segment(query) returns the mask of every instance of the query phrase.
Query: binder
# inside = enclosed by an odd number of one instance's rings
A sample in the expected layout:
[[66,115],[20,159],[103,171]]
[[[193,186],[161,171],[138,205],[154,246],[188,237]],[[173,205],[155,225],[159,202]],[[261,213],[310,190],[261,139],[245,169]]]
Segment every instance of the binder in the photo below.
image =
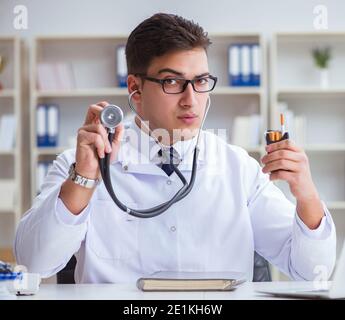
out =
[[251,64],[250,57],[251,59],[250,50],[250,46],[246,44],[245,45],[241,45],[240,52],[241,52],[240,65],[241,65],[240,70],[240,85],[243,86],[249,86],[251,85],[250,68]]
[[243,273],[235,272],[175,272],[159,271],[150,275],[139,278],[136,284],[139,289],[143,291],[230,291],[235,289],[239,285],[246,281]]
[[117,65],[117,76],[118,86],[121,87],[127,87],[127,72],[128,74],[127,68],[125,52],[125,46],[123,45],[121,45],[117,47],[117,61],[116,59]]
[[260,86],[261,78],[260,80],[261,68],[261,53],[260,46],[257,44],[253,44],[255,45],[251,45],[251,81],[250,81],[252,86]]
[[0,150],[3,151],[12,151],[15,146],[15,138],[16,124],[16,120],[14,114],[4,114],[0,119]]
[[59,121],[59,117],[58,106],[54,104],[47,106],[47,136],[48,140],[47,142],[47,146],[53,147],[57,146],[58,142]]
[[228,53],[228,62],[229,82],[230,86],[240,86],[241,82],[240,71],[240,46],[237,44],[233,44],[229,46]]
[[37,146],[39,147],[43,147],[47,146],[48,143],[47,138],[47,124],[46,120],[47,116],[47,112],[46,105],[42,104],[41,104],[37,106],[36,115],[36,126],[37,142]]

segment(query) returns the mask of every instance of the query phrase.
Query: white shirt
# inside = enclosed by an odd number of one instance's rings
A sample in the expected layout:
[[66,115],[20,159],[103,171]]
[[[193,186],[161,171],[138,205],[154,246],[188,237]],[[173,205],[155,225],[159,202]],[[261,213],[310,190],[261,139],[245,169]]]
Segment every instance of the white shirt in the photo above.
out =
[[[335,228],[331,215],[323,203],[325,215],[318,229],[310,230],[296,214],[295,207],[269,179],[268,175],[262,173],[260,165],[244,149],[228,144],[211,133],[202,131],[196,181],[190,194],[157,217],[144,219],[130,216],[118,208],[111,199],[102,182],[96,189],[88,206],[77,216],[70,213],[58,196],[62,184],[68,176],[69,167],[75,160],[75,150],[68,150],[58,156],[43,185],[41,194],[36,198],[32,207],[21,220],[16,234],[15,251],[17,262],[26,266],[32,272],[39,272],[42,277],[49,277],[63,268],[74,253],[77,258],[75,277],[77,283],[115,283],[136,281],[140,276],[158,271],[233,271],[245,273],[247,280],[252,281],[254,250],[294,280],[313,280],[315,267],[321,265],[326,267],[330,276],[335,263],[336,249],[336,237]],[[130,208],[146,209],[167,201],[181,188],[182,184],[175,172],[169,178],[158,165],[157,151],[161,148],[146,134],[142,134],[141,142],[149,142],[149,148],[135,146],[131,130],[126,130],[125,137],[129,137],[121,146],[118,157],[110,166],[113,187],[119,199]],[[183,160],[178,167],[189,182],[191,173],[193,152],[196,138],[177,143],[173,146]],[[133,123],[132,129],[140,131]]]

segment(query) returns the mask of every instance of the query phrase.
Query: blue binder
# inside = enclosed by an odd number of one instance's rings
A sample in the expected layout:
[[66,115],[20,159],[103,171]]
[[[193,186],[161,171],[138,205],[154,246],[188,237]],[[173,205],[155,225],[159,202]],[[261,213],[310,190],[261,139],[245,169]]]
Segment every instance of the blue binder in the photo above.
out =
[[37,106],[36,113],[36,126],[37,142],[37,146],[40,147],[45,147],[48,145],[47,128],[47,110],[46,105],[42,104],[41,104]]
[[47,146],[54,147],[56,147],[58,144],[59,122],[59,109],[57,105],[56,104],[52,104],[47,106]]
[[127,68],[125,52],[125,46],[123,45],[121,45],[117,47],[116,53],[117,77],[118,86],[121,87],[127,87],[127,72],[128,74]]
[[229,46],[228,53],[228,62],[229,82],[230,86],[240,86],[241,84],[240,63],[240,45],[238,44],[232,44]]
[[250,81],[252,86],[260,86],[261,81],[260,77],[261,69],[261,52],[259,44],[252,44],[251,47],[251,81]]

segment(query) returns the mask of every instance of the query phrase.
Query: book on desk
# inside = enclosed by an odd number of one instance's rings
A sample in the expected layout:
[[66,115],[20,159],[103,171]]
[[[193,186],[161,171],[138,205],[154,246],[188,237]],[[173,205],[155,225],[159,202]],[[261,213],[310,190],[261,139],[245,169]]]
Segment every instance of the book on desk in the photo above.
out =
[[243,273],[233,272],[181,272],[159,271],[150,275],[144,276],[138,279],[136,284],[139,289],[143,291],[230,291],[235,289],[239,285],[245,281],[245,277]]

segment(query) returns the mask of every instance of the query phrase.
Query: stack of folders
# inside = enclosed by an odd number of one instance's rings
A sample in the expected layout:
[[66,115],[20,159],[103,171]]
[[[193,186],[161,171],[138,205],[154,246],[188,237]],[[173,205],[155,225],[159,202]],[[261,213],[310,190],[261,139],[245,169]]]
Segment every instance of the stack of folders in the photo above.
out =
[[261,71],[261,52],[259,44],[236,43],[238,44],[231,44],[229,47],[228,58],[228,62],[229,82],[230,86],[260,86],[261,79],[260,75]]
[[239,285],[245,281],[244,274],[236,272],[174,272],[160,271],[147,276],[142,277],[137,280],[137,287],[143,291],[230,291],[235,289]]
[[44,62],[38,63],[37,72],[37,80],[38,90],[70,90],[76,88],[76,83],[72,65],[68,63],[60,62],[50,63]]
[[125,52],[125,45],[121,45],[117,47],[116,53],[117,57],[116,58],[117,72],[117,76],[118,86],[121,87],[127,87],[127,72],[128,74],[127,68]]
[[259,114],[253,114],[249,116],[238,116],[234,118],[232,129],[231,139],[231,143],[245,148],[248,147],[257,147],[260,143],[260,135],[262,124],[262,120]]
[[59,109],[57,105],[53,104],[45,105],[47,104],[41,104],[37,106],[37,121],[36,125],[37,131],[37,147],[54,147],[58,145],[59,120]]

